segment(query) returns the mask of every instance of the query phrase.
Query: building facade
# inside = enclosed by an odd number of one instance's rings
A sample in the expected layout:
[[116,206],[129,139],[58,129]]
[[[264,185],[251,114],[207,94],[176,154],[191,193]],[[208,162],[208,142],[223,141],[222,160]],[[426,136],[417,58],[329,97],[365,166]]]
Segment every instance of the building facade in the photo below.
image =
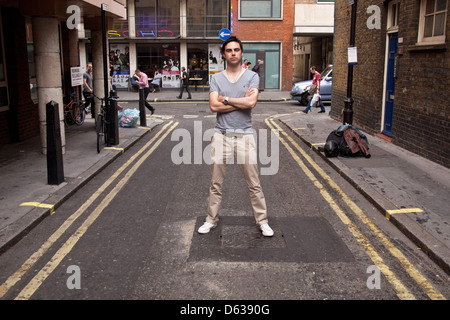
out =
[[46,104],[54,100],[58,105],[61,133],[62,148],[65,153],[64,106],[65,99],[73,92],[81,97],[81,86],[73,86],[71,82],[71,67],[80,66],[78,46],[78,34],[82,25],[89,27],[93,40],[92,51],[95,65],[94,74],[97,84],[99,97],[103,95],[103,66],[102,53],[101,4],[107,5],[106,23],[112,23],[113,18],[126,18],[125,0],[100,0],[78,1],[45,0],[39,1],[27,0],[0,1],[0,140],[0,144],[22,141],[34,136],[40,135],[42,152],[46,154]]
[[220,54],[220,47],[223,41],[219,38],[219,32],[224,28],[230,30],[232,35],[239,37],[244,45],[244,58],[251,62],[253,68],[259,58],[264,61],[261,76],[260,88],[266,90],[290,90],[292,83],[292,46],[293,0],[273,0],[269,1],[237,0],[129,0],[127,8],[127,21],[115,20],[113,29],[109,30],[110,60],[117,59],[119,52],[126,52],[129,60],[112,64],[112,76],[118,88],[126,89],[127,84],[125,80],[137,67],[152,77],[155,70],[161,70],[163,74],[163,88],[179,88],[179,76],[181,67],[186,67],[190,78],[199,85],[208,86],[211,75],[224,69],[224,62]]
[[333,45],[334,21],[334,0],[295,0],[295,5],[294,40],[294,70],[293,78],[294,82],[303,81],[311,78],[310,67],[315,65],[319,72],[323,71],[327,66],[333,63],[332,59]]
[[[448,14],[449,0],[420,0],[414,1],[400,0],[382,1],[357,0],[356,41],[358,64],[354,66],[352,87],[353,109],[353,124],[371,134],[377,134],[408,150],[450,168],[450,137],[449,133],[450,121],[450,108],[448,102],[448,92],[450,69],[449,40],[450,32]],[[342,113],[347,95],[347,79],[348,69],[347,50],[349,43],[351,8],[348,1],[337,1],[335,9],[334,66],[331,117],[342,120]]]

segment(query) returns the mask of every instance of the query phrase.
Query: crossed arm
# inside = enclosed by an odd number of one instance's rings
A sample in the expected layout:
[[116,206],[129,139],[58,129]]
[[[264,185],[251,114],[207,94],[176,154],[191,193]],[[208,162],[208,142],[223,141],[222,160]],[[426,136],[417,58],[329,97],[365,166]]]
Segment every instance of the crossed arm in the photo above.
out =
[[246,93],[244,97],[238,98],[229,97],[227,105],[224,104],[225,96],[219,96],[218,92],[210,92],[210,108],[212,112],[219,112],[224,113],[240,109],[252,109],[256,105],[257,101],[258,93],[258,89],[254,88],[249,88]]

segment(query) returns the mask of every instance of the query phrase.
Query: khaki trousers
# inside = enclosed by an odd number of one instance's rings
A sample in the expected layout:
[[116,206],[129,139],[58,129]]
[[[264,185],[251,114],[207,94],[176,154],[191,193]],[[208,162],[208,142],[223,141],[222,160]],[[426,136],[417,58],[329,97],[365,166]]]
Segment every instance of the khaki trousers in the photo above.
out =
[[208,213],[206,221],[215,224],[217,224],[219,211],[222,199],[222,188],[226,173],[227,164],[238,164],[247,184],[256,222],[259,226],[267,222],[267,209],[264,195],[260,184],[257,160],[257,156],[255,140],[252,134],[223,134],[216,132],[213,137],[211,145],[211,158],[212,162],[211,167],[211,179],[209,201]]

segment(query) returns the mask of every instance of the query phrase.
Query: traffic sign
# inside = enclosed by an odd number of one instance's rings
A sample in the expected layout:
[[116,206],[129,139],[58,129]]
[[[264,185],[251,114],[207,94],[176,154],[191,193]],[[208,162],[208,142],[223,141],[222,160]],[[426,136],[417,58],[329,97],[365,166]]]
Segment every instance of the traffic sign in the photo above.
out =
[[231,31],[229,29],[225,28],[224,28],[219,31],[219,35],[220,39],[224,41],[228,39],[231,35]]

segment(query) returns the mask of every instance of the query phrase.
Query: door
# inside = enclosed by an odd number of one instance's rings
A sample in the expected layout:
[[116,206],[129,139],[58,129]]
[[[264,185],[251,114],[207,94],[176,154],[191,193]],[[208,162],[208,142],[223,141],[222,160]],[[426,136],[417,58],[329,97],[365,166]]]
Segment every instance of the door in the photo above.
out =
[[395,95],[395,84],[397,60],[398,34],[399,33],[389,33],[388,56],[386,80],[385,102],[384,119],[384,124],[382,133],[390,137],[392,136],[393,114],[394,103]]

